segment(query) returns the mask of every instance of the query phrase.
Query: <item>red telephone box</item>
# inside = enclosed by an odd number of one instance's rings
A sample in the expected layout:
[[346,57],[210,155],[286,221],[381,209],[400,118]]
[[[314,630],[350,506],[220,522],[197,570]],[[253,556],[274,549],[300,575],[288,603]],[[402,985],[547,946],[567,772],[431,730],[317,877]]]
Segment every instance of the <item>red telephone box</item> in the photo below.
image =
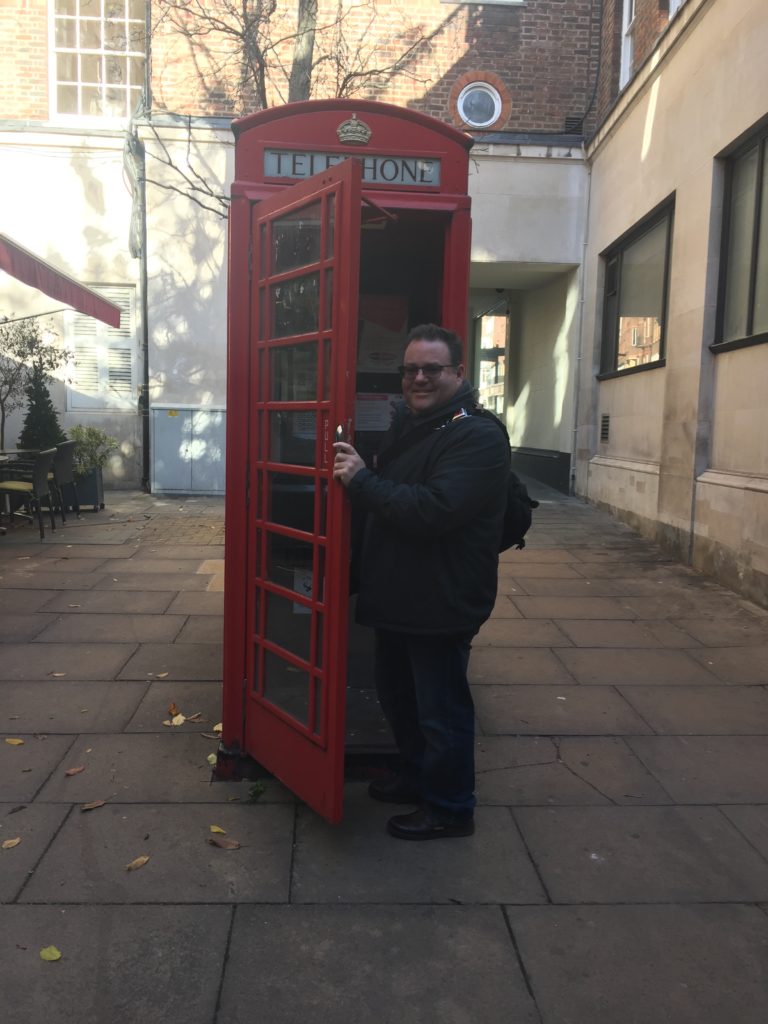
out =
[[470,234],[467,185],[470,138],[427,116],[385,104],[334,100],[299,103],[264,111],[235,122],[235,174],[230,212],[224,669],[224,703],[220,774],[237,755],[251,756],[329,821],[338,822],[342,817],[349,624],[350,507],[343,488],[332,480],[333,442],[339,432],[370,457],[389,419],[390,403],[401,390],[397,372],[406,328],[420,322],[438,322],[464,335],[466,329]]

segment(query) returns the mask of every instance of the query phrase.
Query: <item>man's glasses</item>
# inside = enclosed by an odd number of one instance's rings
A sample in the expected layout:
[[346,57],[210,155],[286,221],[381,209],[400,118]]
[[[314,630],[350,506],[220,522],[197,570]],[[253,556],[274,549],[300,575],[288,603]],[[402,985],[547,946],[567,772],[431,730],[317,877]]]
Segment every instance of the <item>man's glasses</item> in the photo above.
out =
[[455,368],[456,364],[428,364],[421,366],[413,364],[406,364],[398,367],[398,371],[403,378],[407,380],[414,380],[418,375],[421,372],[427,380],[436,380],[441,374],[444,369],[451,368]]

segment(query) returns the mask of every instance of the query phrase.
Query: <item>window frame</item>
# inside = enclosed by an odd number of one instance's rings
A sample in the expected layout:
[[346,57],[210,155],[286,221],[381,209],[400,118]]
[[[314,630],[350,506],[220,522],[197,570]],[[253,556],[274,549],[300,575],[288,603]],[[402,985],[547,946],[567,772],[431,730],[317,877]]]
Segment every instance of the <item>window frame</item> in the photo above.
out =
[[[97,320],[71,310],[65,313],[65,331],[66,347],[72,352],[66,391],[66,412],[71,413],[106,413],[136,415],[138,411],[138,359],[136,333],[137,322],[136,289],[133,285],[100,286],[91,285],[92,289],[121,307],[121,323],[119,328],[113,328]],[[129,350],[130,370],[130,385],[127,393],[112,394],[109,387],[110,351]],[[82,345],[89,343],[96,351],[95,372],[99,380],[99,388],[94,392],[85,392],[77,374],[77,352],[78,342]],[[77,333],[77,327],[81,322],[88,325],[88,331]],[[127,312],[128,324],[122,321]]]
[[[761,200],[768,176],[768,121],[763,121],[756,131],[751,131],[747,138],[721,157],[726,165],[723,195],[723,209],[715,334],[715,341],[708,347],[715,354],[741,348],[768,343],[768,330],[753,334],[761,222],[763,218],[768,218],[768,203],[763,210]],[[734,170],[737,162],[757,148],[757,164],[752,229],[747,306],[747,331],[742,337],[723,340],[728,282],[728,251],[730,240]],[[763,257],[768,260],[768,250]]]
[[[664,367],[666,363],[666,348],[672,245],[674,225],[675,196],[674,192],[655,207],[600,254],[603,270],[602,303],[600,319],[601,327],[600,350],[600,370],[596,376],[599,381],[615,378]],[[666,221],[666,236],[664,252],[664,270],[662,288],[662,303],[661,332],[659,346],[659,358],[650,362],[623,368],[617,368],[618,350],[618,326],[621,291],[622,254],[649,232]],[[617,263],[616,309],[609,331],[607,301],[609,295],[607,288],[609,265],[614,259]]]
[[[127,39],[125,50],[113,50],[104,46],[91,50],[82,48],[76,34],[74,47],[57,46],[56,37],[57,18],[74,22],[76,32],[81,19],[78,6],[72,16],[57,12],[57,0],[48,0],[48,30],[49,114],[51,121],[73,123],[84,126],[125,125],[133,115],[137,103],[147,90],[147,70],[149,62],[149,21],[151,0],[144,0],[144,45],[141,51],[127,48],[130,44]],[[105,101],[107,89],[119,88],[128,104],[126,113],[85,113],[78,111],[60,111],[58,105],[58,90],[60,85],[73,85],[77,91],[77,107],[82,107],[82,88],[97,88]],[[101,60],[103,73],[105,62],[111,56],[125,58],[130,77],[130,60],[141,57],[144,62],[141,82],[138,91],[128,79],[125,83],[83,82],[81,57],[95,57]],[[60,80],[58,72],[58,58],[60,54],[73,54],[77,63],[77,72],[74,81]],[[139,19],[129,17],[130,8],[126,6],[124,19],[107,18],[104,8],[105,0],[101,0],[99,20],[102,28],[107,21],[120,21],[127,27],[139,24]],[[94,17],[85,16],[87,20],[98,20]],[[138,98],[135,102],[131,99],[135,93]]]
[[[491,83],[481,78],[477,78],[465,85],[461,90],[456,100],[456,109],[461,122],[473,130],[487,130],[497,124],[501,117],[504,110],[504,100],[498,89]],[[484,92],[493,100],[494,108],[492,118],[482,123],[474,122],[466,118],[462,105],[463,100],[470,92],[477,89]]]
[[636,15],[637,0],[622,0],[621,42],[619,72],[619,91],[623,90],[628,84],[633,76],[634,48],[634,31]]

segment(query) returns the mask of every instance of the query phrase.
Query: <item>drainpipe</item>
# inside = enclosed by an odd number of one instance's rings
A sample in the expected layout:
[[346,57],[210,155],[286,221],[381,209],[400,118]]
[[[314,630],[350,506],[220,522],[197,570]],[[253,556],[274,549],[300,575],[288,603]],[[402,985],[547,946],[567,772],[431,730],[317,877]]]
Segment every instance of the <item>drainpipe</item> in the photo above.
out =
[[139,259],[141,319],[141,380],[138,397],[138,408],[140,419],[142,458],[142,488],[147,494],[150,490],[150,442],[149,419],[149,350],[147,234],[146,195],[146,158],[144,145],[138,135],[136,128],[132,125],[127,137],[127,149],[130,156],[128,163],[132,180],[133,202],[131,254]]
[[[572,439],[572,447],[573,451],[571,467],[570,494],[575,495],[576,466],[580,403],[581,364],[583,356],[584,334],[586,268],[587,250],[589,239],[589,223],[591,208],[591,165],[587,164],[587,178],[584,231],[582,246],[582,253],[580,273],[579,320],[576,362],[574,376],[574,386],[575,390]],[[582,153],[586,163],[586,150],[582,142]],[[588,498],[588,474],[584,497]]]

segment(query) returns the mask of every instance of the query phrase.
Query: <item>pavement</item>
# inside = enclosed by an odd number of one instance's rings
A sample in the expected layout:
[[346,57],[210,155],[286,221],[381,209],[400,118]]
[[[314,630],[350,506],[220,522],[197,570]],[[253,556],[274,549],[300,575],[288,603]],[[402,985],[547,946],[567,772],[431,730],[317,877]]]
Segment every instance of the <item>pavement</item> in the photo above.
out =
[[[477,709],[478,827],[473,838],[407,844],[384,834],[391,809],[367,799],[364,781],[347,782],[343,825],[329,826],[272,779],[259,797],[251,782],[211,782],[209,763],[219,723],[223,563],[223,503],[213,499],[161,499],[131,492],[108,493],[106,509],[69,522],[40,542],[34,527],[16,527],[0,540],[0,902],[0,1020],[21,1024],[449,1024],[762,1024],[768,1019],[768,612],[674,561],[610,517],[575,500],[534,485],[541,502],[527,549],[503,555],[496,611],[476,639],[470,669]],[[213,847],[211,837],[236,839],[239,849]],[[171,703],[188,720],[169,727]],[[40,957],[49,946],[61,953],[56,961]]]

